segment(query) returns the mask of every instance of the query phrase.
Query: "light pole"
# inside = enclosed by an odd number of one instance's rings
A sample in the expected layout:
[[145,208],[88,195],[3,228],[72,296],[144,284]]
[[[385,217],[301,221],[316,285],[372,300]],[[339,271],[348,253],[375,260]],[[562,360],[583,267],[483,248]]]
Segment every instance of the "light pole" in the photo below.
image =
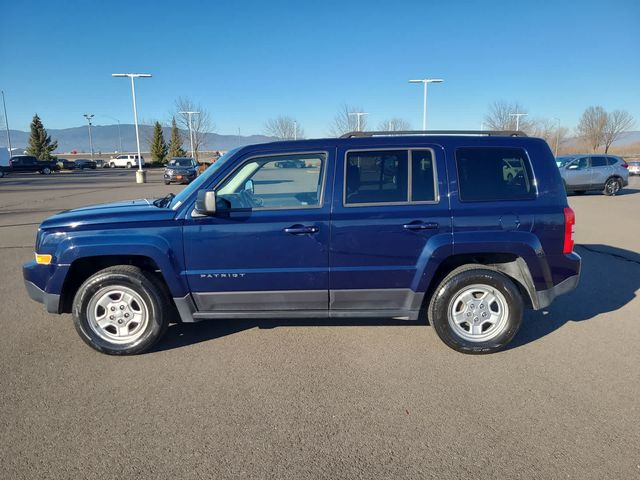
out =
[[554,156],[557,157],[558,153],[559,140],[560,128],[560,119],[556,117],[553,118],[557,121],[556,138],[555,145],[555,149]]
[[140,148],[139,132],[137,111],[134,79],[139,77],[142,78],[147,78],[152,76],[151,74],[129,73],[125,73],[121,74],[112,74],[113,77],[129,77],[131,81],[133,104],[135,127],[138,158],[138,170],[136,173],[136,183],[146,183],[146,175],[142,168],[142,158]]
[[427,92],[429,83],[441,83],[445,81],[442,79],[432,79],[427,78],[421,79],[409,80],[409,83],[417,83],[417,84],[421,83],[424,85],[423,108],[423,131],[426,131],[427,127]]
[[529,115],[527,114],[529,113],[519,113],[515,112],[517,113],[510,113],[509,116],[515,116],[516,118],[516,131],[519,131],[519,127],[520,117]]
[[119,119],[106,115],[102,115],[102,116],[116,121],[117,123],[118,128],[119,146],[119,153],[123,152],[122,151],[122,145],[121,128],[121,124]]
[[188,115],[188,123],[190,134],[190,139],[192,158],[196,159],[197,160],[195,155],[194,148],[193,132],[192,123],[192,115],[196,114],[200,114],[200,112],[196,111],[180,111],[179,113]]
[[357,130],[355,131],[361,131],[361,117],[369,114],[366,112],[349,112],[348,115],[350,116],[355,115],[357,118]]
[[294,121],[294,140],[297,140],[297,121]]
[[6,130],[8,145],[9,153],[9,157],[12,157],[12,149],[10,135],[8,120],[6,108],[5,98],[4,91],[2,91],[2,98],[3,102],[4,114]]
[[90,145],[91,159],[92,160],[94,160],[94,151],[92,141],[92,135],[91,128],[92,124],[91,121],[94,116],[94,114],[84,114],[83,116],[87,119],[88,123],[88,128]]

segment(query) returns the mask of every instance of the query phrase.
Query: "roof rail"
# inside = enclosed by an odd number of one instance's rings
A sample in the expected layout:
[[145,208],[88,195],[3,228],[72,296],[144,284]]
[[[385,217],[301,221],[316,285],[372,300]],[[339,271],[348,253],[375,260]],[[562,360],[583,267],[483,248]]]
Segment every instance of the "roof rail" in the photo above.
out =
[[516,130],[438,130],[407,130],[405,131],[354,131],[344,134],[339,138],[371,137],[376,136],[418,135],[471,135],[494,136],[525,137],[527,136],[524,132]]

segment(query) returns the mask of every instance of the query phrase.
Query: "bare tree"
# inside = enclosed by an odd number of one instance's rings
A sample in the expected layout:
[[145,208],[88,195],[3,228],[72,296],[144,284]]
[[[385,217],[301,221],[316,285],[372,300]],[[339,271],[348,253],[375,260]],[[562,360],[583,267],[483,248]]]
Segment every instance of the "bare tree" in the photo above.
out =
[[378,126],[378,130],[383,131],[404,131],[411,130],[411,125],[407,120],[400,118],[393,118],[386,120],[382,121]]
[[[352,114],[355,112],[363,112],[362,108],[346,105],[348,104],[343,104],[330,125],[329,130],[330,135],[334,137],[339,137],[344,134],[357,130],[358,125],[357,116]],[[367,129],[367,121],[366,116],[362,115],[360,119],[360,129],[364,131]]]
[[[175,115],[176,121],[180,129],[189,132],[189,115],[182,112],[200,112],[191,116],[191,127],[193,130],[193,154],[197,159],[199,150],[200,152],[205,144],[207,134],[215,130],[215,125],[212,121],[209,111],[200,104],[187,97],[179,97],[175,102]],[[185,143],[190,146],[189,142]]]
[[[510,114],[521,113],[526,113],[526,108],[518,102],[507,102],[502,100],[496,101],[490,106],[489,113],[485,115],[484,121],[486,129],[493,130],[515,130],[517,124],[516,117]],[[521,117],[519,123],[519,130],[526,132],[531,132],[533,128],[533,121],[525,117]]]
[[635,124],[635,121],[632,115],[628,112],[624,110],[616,110],[607,114],[607,121],[603,133],[602,143],[604,144],[605,149],[605,153],[608,153],[609,148],[622,133],[633,128]]
[[283,140],[299,139],[304,138],[304,131],[300,123],[291,117],[287,116],[281,116],[267,120],[264,127],[266,135],[274,137]]
[[543,118],[541,118],[531,120],[531,129],[527,133],[530,135],[544,139],[556,154],[559,147],[568,135],[569,129],[560,125],[554,120]]
[[605,131],[607,127],[608,119],[607,113],[602,106],[590,106],[584,111],[576,128],[577,132],[588,144],[592,151],[596,151],[598,147],[605,142]]

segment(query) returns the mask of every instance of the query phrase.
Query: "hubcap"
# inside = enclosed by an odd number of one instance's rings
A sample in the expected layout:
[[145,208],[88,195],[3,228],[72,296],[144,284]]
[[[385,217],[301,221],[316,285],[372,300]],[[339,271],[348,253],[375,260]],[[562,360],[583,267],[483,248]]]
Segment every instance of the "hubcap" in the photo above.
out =
[[617,192],[619,189],[619,183],[616,181],[612,181],[614,180],[610,181],[609,182],[607,186],[610,193],[617,193]]
[[111,343],[123,344],[132,342],[141,337],[147,326],[149,319],[149,311],[145,302],[137,292],[125,286],[110,286],[101,289],[93,296],[87,308],[87,315],[90,328],[101,338]]
[[448,323],[455,333],[464,339],[473,342],[483,342],[494,338],[503,332],[506,327],[509,314],[508,306],[504,295],[499,291],[489,285],[475,284],[467,287],[460,291],[450,302],[448,312]]

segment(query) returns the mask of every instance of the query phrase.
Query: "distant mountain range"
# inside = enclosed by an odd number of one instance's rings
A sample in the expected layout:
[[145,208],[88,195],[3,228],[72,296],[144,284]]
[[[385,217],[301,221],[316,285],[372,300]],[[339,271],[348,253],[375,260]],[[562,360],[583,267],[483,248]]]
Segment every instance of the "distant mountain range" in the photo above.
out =
[[[113,125],[92,125],[92,136],[95,153],[120,151],[120,136],[122,140],[122,152],[132,152],[137,149],[134,124],[121,124],[119,136],[118,125]],[[85,153],[90,151],[88,132],[87,126],[62,129],[51,129],[47,130],[52,139],[58,141],[58,149],[56,153],[68,153],[74,150]],[[275,138],[259,135],[242,136],[238,135],[224,135],[213,133],[206,133],[204,145],[201,150],[206,151],[221,150],[225,151],[243,145],[275,141]],[[141,151],[148,151],[153,130],[153,126],[147,125],[139,125]],[[11,142],[14,148],[25,148],[28,142],[29,132],[10,130]],[[188,131],[181,130],[184,150],[190,150]],[[163,132],[166,142],[170,139],[170,127],[164,127]],[[4,131],[0,131],[0,145],[6,146],[6,137]]]
[[[82,154],[90,151],[87,126],[62,129],[47,129],[53,140],[58,140],[58,149],[56,153],[68,153],[75,150]],[[244,145],[269,142],[277,140],[276,138],[260,135],[243,136],[239,135],[224,135],[213,133],[206,133],[204,145],[200,150],[207,151],[220,150],[224,151]],[[92,126],[92,135],[95,153],[108,153],[120,151],[118,125],[98,125]],[[120,131],[123,152],[132,152],[136,151],[135,129],[133,124],[121,124]],[[640,131],[630,131],[622,134],[613,145],[617,147],[624,147],[636,143],[640,143]],[[25,148],[28,142],[29,132],[10,130],[13,148]],[[140,133],[141,151],[149,151],[149,144],[152,137],[153,126],[147,125],[140,125]],[[580,139],[574,137],[565,139],[561,144],[565,147],[580,146]],[[188,131],[181,130],[184,150],[189,150],[189,135]],[[163,127],[164,138],[168,143],[170,136],[170,127]],[[0,134],[0,145],[5,146],[6,140],[3,130]]]

